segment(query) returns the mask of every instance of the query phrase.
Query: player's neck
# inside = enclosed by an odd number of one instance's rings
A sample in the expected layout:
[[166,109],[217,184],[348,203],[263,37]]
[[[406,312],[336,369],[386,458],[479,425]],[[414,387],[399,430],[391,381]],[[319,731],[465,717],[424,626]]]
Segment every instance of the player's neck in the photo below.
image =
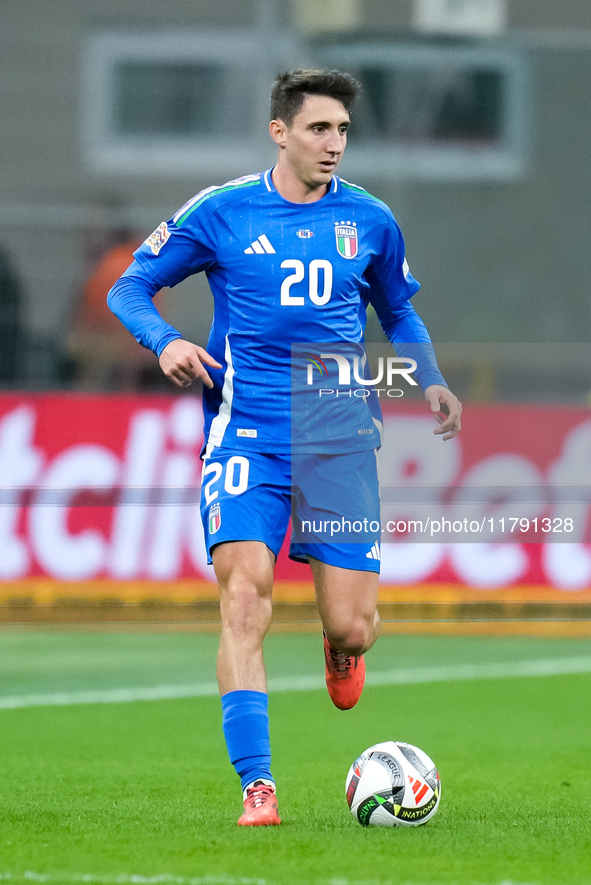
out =
[[298,178],[293,171],[288,166],[278,163],[274,168],[272,172],[272,177],[273,183],[277,191],[282,197],[290,202],[297,203],[310,203],[318,201],[323,198],[329,189],[330,183],[326,184],[307,183]]

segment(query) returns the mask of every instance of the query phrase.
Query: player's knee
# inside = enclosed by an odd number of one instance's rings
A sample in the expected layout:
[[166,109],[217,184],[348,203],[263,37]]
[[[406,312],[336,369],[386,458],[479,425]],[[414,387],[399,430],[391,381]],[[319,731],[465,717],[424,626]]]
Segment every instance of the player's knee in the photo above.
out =
[[334,647],[349,655],[361,655],[371,647],[375,638],[375,618],[373,614],[369,617],[357,616],[344,621],[335,623],[325,628],[329,640]]
[[220,607],[223,626],[230,628],[233,632],[246,634],[253,633],[266,633],[272,617],[272,605],[270,596],[255,582],[243,580],[228,581],[227,586],[221,587],[221,602]]

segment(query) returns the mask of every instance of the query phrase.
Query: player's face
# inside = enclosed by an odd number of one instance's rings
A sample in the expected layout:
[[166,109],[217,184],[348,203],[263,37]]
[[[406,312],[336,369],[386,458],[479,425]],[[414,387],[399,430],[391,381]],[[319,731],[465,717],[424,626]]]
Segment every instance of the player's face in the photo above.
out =
[[275,139],[283,150],[284,158],[298,180],[308,188],[313,189],[329,183],[342,157],[347,141],[347,132],[350,121],[349,115],[340,101],[326,96],[306,95],[300,110],[294,119],[291,127],[281,126],[280,138]]

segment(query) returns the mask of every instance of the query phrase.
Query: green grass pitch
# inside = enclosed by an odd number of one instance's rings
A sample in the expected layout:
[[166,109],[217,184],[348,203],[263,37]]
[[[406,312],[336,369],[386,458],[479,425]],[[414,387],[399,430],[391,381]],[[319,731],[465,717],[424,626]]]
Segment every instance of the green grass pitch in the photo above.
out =
[[[358,706],[347,714],[334,709],[323,689],[273,691],[270,698],[273,762],[283,826],[243,830],[234,824],[241,809],[240,786],[228,763],[222,736],[219,700],[213,696],[114,703],[67,704],[71,692],[213,682],[216,636],[196,633],[4,630],[0,635],[0,883],[48,882],[52,885],[283,885],[317,883],[332,885],[460,885],[580,885],[591,882],[591,671],[591,644],[581,641],[518,639],[383,636],[367,658],[368,673],[465,665],[468,678],[403,684],[368,685]],[[425,826],[411,829],[363,829],[351,818],[344,799],[344,780],[350,764],[367,745],[387,739],[407,740],[427,750],[439,767],[443,789],[439,814]],[[271,634],[267,642],[268,673],[275,678],[309,677],[322,673],[320,636]],[[580,673],[478,679],[483,664],[504,662],[516,667],[531,660],[551,662],[558,660],[582,661]],[[7,699],[64,692],[64,705],[7,707]]]

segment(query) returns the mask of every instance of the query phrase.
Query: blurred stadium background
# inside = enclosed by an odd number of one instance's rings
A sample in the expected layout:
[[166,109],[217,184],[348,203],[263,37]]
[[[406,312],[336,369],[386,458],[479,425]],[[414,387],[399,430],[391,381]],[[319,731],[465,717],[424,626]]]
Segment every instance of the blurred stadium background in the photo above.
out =
[[[272,165],[274,152],[266,134],[269,88],[276,72],[295,66],[337,66],[358,75],[365,87],[341,173],[387,201],[404,230],[411,269],[423,285],[414,302],[433,334],[444,373],[467,406],[463,438],[435,450],[429,417],[417,401],[385,410],[389,433],[382,457],[386,487],[434,485],[453,509],[469,485],[490,489],[478,513],[576,522],[576,531],[542,544],[529,532],[502,544],[403,543],[385,545],[381,610],[389,629],[400,631],[519,632],[584,636],[591,632],[591,428],[590,293],[591,151],[591,6],[581,0],[278,0],[127,1],[23,0],[5,7],[0,38],[0,232],[0,621],[13,623],[89,621],[190,623],[217,629],[216,594],[202,549],[196,494],[202,433],[198,390],[179,395],[167,386],[152,355],[141,350],[107,313],[103,298],[141,240],[200,188]],[[211,317],[211,299],[204,279],[193,278],[161,296],[161,310],[187,337],[205,345]],[[286,629],[318,628],[307,571],[282,557],[278,566],[277,625]],[[367,338],[377,346],[383,338],[371,316]],[[394,505],[395,518],[412,518],[412,507]]]

